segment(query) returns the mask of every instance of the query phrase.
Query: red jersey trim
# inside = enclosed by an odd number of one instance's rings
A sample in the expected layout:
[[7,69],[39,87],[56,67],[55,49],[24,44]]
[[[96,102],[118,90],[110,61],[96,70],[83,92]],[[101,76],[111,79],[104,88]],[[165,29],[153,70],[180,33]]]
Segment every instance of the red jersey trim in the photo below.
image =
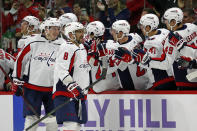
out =
[[26,88],[38,91],[45,92],[52,92],[53,91],[53,87],[46,87],[38,86],[27,83],[25,83],[24,86]]

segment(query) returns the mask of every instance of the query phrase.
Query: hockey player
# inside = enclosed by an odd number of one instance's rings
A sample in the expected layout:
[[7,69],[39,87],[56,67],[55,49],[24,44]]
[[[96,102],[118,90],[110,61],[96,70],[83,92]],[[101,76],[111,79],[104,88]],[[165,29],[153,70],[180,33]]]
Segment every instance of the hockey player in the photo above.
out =
[[[14,79],[14,83],[19,86],[15,86],[14,90],[16,91],[20,90],[20,86],[23,85],[23,93],[21,93],[22,96],[24,92],[24,96],[34,108],[38,114],[39,116],[41,113],[41,107],[42,103],[44,104],[45,112],[46,113],[50,112],[54,107],[52,99],[53,82],[53,78],[54,66],[56,58],[56,54],[59,49],[59,46],[64,43],[66,43],[64,40],[58,37],[59,36],[60,28],[60,24],[56,18],[52,18],[49,20],[45,21],[45,32],[44,36],[42,35],[38,35],[31,40],[31,42],[26,46],[24,48],[20,53],[15,64],[13,75]],[[29,127],[31,124],[38,120],[38,119],[32,111],[28,109],[28,108],[24,103],[23,113],[25,114],[23,114],[25,118],[25,128]],[[55,118],[55,114],[53,114],[49,117],[50,121],[46,124],[46,130],[49,131],[53,131],[57,130],[58,127]],[[28,61],[30,66],[29,65],[28,79],[27,79],[23,81],[24,69],[25,66]],[[32,128],[31,127],[31,131],[36,131],[38,125],[37,125]]]
[[[110,31],[112,35],[114,40],[108,40],[107,43],[99,47],[104,47],[104,53],[102,52],[103,48],[99,49],[101,55],[103,54],[112,55],[110,62],[113,66],[110,66],[108,69],[108,74],[114,72],[116,69],[118,73],[118,77],[121,85],[121,88],[125,90],[144,89],[150,88],[149,84],[149,80],[147,76],[147,70],[144,70],[138,67],[137,66],[136,64],[132,64],[132,63],[128,65],[128,61],[129,63],[131,60],[130,56],[123,53],[119,50],[121,46],[121,48],[125,48],[130,51],[131,50],[138,44],[138,41],[130,35],[129,36],[130,27],[129,23],[127,21],[123,20],[118,20],[112,24],[111,31]],[[107,49],[105,52],[105,48]],[[115,54],[113,52],[114,50]]]
[[59,17],[59,20],[61,24],[62,31],[64,34],[64,28],[66,24],[73,22],[77,22],[78,20],[77,16],[75,14],[71,13],[66,13],[62,15]]
[[83,44],[84,31],[84,27],[81,23],[77,22],[73,22],[68,24],[65,27],[65,33],[66,37],[70,40],[66,44],[62,44],[58,53],[55,67],[54,76],[54,87],[53,91],[54,93],[53,95],[54,103],[56,107],[71,98],[74,98],[74,100],[69,102],[68,104],[64,106],[60,109],[56,111],[56,116],[58,125],[59,124],[63,124],[64,130],[70,130],[79,131],[80,129],[80,124],[86,123],[87,119],[87,114],[84,99],[80,99],[85,97],[82,95],[81,90],[88,86],[90,82],[89,81],[89,72],[91,67],[88,63],[87,58],[87,53],[85,48]]
[[27,16],[25,17],[24,17],[21,23],[21,33],[23,34],[22,38],[18,41],[17,47],[17,51],[18,53],[22,50],[25,45],[26,42],[25,41],[29,38],[33,36],[33,34],[35,34],[39,33],[39,29],[38,31],[40,23],[39,19],[34,16]]
[[[186,42],[186,44],[182,44],[184,45],[180,48],[178,53],[177,56],[180,61],[180,62],[176,63],[178,62],[174,62],[173,67],[176,84],[176,85],[179,89],[188,90],[192,89],[196,90],[197,88],[197,79],[195,79],[191,82],[190,82],[186,79],[186,75],[189,73],[196,71],[196,69],[185,69],[187,68],[192,68],[191,66],[189,67],[189,64],[188,66],[184,64],[188,61],[192,63],[192,61],[195,62],[195,60],[197,57],[197,26],[193,24],[189,23],[184,24],[182,23],[183,17],[183,13],[181,9],[177,8],[169,8],[164,14],[164,21],[168,29],[174,32],[174,34],[175,34],[185,42]],[[180,69],[179,67],[184,67]],[[185,62],[181,62],[182,61],[186,61]]]
[[[88,45],[85,47],[89,46],[88,53],[88,57],[89,63],[90,63],[92,68],[91,71],[91,78],[92,82],[95,82],[98,78],[99,80],[100,76],[102,68],[102,63],[100,63],[100,60],[95,55],[95,54],[97,51],[97,45],[103,42],[104,42],[102,37],[103,37],[105,30],[105,28],[102,22],[98,21],[93,21],[95,22],[91,22],[87,25],[86,30],[87,32],[85,45],[86,44]],[[117,76],[117,71],[116,71],[111,74],[109,74],[107,75],[105,80],[103,80],[97,84],[93,87],[93,92],[99,93],[100,92],[108,90],[116,90],[120,88],[120,85]]]
[[[169,51],[168,52],[168,48],[164,48],[164,44],[169,35],[169,31],[165,29],[157,29],[157,28],[159,24],[159,20],[157,16],[153,14],[147,14],[143,16],[142,16],[140,20],[140,27],[146,39],[144,42],[144,48],[143,50],[139,49],[134,49],[133,52],[139,55],[136,58],[134,54],[133,56],[138,63],[138,60],[140,60],[142,65],[148,65],[150,69],[151,67],[152,74],[154,78],[153,81],[153,85],[152,89],[157,90],[176,90],[176,86],[174,84],[174,80],[172,70],[170,65],[162,65],[160,64],[161,62],[166,60],[166,53],[170,52],[171,55],[174,48],[173,47],[169,47]],[[142,60],[138,57],[142,56]],[[160,66],[162,66],[163,69],[162,70]],[[168,67],[163,67],[163,66],[167,66]],[[165,47],[167,45],[166,43]]]
[[1,49],[0,50],[0,91],[9,91],[11,89],[11,85],[10,81],[6,80],[8,81],[4,81],[7,79],[4,73],[5,70],[5,73],[9,74],[12,69],[13,71],[14,65],[14,63],[16,59],[11,55],[3,51],[5,50]]
[[77,16],[75,14],[71,13],[66,13],[64,14],[59,17],[59,20],[61,24],[61,36],[65,39],[67,39],[65,35],[64,34],[64,29],[66,24],[73,22],[77,22],[78,20]]

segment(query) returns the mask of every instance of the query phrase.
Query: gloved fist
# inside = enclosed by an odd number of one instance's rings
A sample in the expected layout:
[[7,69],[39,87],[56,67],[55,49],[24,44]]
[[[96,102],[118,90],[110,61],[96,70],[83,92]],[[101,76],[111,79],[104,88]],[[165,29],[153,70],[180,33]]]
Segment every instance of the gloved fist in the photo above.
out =
[[91,48],[91,41],[88,42],[88,41],[84,42],[83,44],[86,50],[90,50]]
[[24,83],[24,81],[22,81],[16,78],[13,79],[14,84],[12,84],[12,89],[11,87],[12,92],[14,92],[16,96],[22,96],[23,95],[23,91],[22,87]]
[[168,36],[169,43],[177,48],[180,53],[180,50],[186,45],[188,44],[177,34],[172,33],[174,32],[170,32]]
[[130,51],[123,47],[118,47],[118,50],[115,50],[115,58],[116,58],[123,61],[128,63],[128,61],[129,63],[132,59]]
[[181,39],[179,35],[175,34],[171,31],[170,32],[168,35],[168,39],[171,44],[172,45],[176,45],[179,40]]
[[99,56],[100,57],[106,56],[107,54],[106,44],[105,43],[101,43],[97,45],[97,48]]
[[24,81],[22,81],[16,78],[14,78],[13,81],[15,85],[22,86],[24,83]]
[[150,64],[149,63],[151,59],[151,58],[148,53],[141,49],[134,49],[132,52],[132,56],[134,59],[135,63],[139,64],[140,63],[144,65]]
[[196,60],[193,59],[189,57],[181,56],[179,56],[181,57],[177,59],[178,68],[181,69],[189,69],[196,68],[197,67],[197,63]]
[[15,95],[18,96],[22,96],[23,95],[23,91],[22,86],[18,86],[14,84],[12,84],[12,86],[11,91],[14,92]]
[[79,99],[84,98],[84,92],[83,94],[82,90],[79,85],[75,82],[72,82],[68,84],[67,87],[68,92],[70,92],[75,98]]

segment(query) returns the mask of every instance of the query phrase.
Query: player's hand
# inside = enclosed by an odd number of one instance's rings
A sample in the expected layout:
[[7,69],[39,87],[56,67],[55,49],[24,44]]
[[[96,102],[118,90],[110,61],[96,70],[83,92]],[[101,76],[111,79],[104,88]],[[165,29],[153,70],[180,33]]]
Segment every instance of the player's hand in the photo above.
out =
[[128,63],[128,61],[129,63],[132,59],[130,51],[123,47],[119,47],[118,50],[115,50],[115,58],[116,58],[123,61]]
[[23,95],[23,91],[22,87],[24,83],[24,81],[22,81],[16,78],[13,79],[14,84],[13,82],[12,87],[11,89],[13,93],[14,92],[16,96],[22,96]]
[[15,95],[18,96],[22,96],[23,95],[23,91],[22,86],[18,85],[12,84],[11,91],[14,92]]
[[16,2],[15,1],[12,5],[10,12],[12,15],[15,15],[18,11],[20,7],[20,4]]
[[67,87],[68,92],[72,93],[70,94],[74,96],[73,97],[77,98],[78,99],[84,98],[84,92],[83,94],[82,90],[79,85],[75,82],[72,82],[68,84]]
[[169,42],[169,43],[177,48],[180,53],[180,50],[184,48],[185,45],[187,45],[187,41],[186,43],[178,34],[174,34],[173,32],[170,32],[168,36]]
[[179,35],[175,34],[171,31],[170,32],[168,35],[168,39],[169,41],[172,45],[176,45],[177,42],[181,39]]
[[13,81],[14,84],[19,86],[23,86],[24,82],[25,81],[22,81],[16,78],[14,78]]
[[7,91],[12,91],[12,83],[10,82],[6,84],[5,89]]
[[102,2],[98,1],[97,3],[97,7],[102,11],[106,10],[105,9],[105,6]]
[[178,68],[181,69],[189,69],[196,68],[196,60],[195,60],[189,57],[181,56],[179,56],[181,57],[177,59]]
[[105,43],[101,43],[97,45],[97,48],[99,56],[100,57],[106,56],[107,54],[106,44]]
[[134,49],[132,52],[132,56],[134,59],[135,63],[139,64],[142,63],[140,64],[145,65],[149,64],[150,60],[151,62],[151,58],[148,53],[148,52],[143,51],[145,50],[139,49]]
[[86,50],[92,49],[91,48],[92,41],[87,42],[89,41],[85,41],[84,43],[84,47],[86,48]]
[[[107,43],[100,43],[97,45],[97,49],[98,51],[99,57],[107,56],[110,57],[114,54],[114,50],[117,50],[119,48],[115,45],[117,44],[113,44],[115,43],[110,40],[109,39]],[[119,47],[119,44],[118,45]]]

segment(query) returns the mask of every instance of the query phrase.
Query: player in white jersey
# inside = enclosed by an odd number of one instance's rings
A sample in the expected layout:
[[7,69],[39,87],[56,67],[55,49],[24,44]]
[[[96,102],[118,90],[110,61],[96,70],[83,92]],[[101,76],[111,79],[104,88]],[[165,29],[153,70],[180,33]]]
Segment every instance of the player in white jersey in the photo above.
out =
[[17,47],[17,51],[19,54],[20,50],[22,50],[25,45],[26,41],[28,38],[33,36],[33,34],[37,34],[38,32],[39,26],[40,24],[39,19],[34,16],[28,16],[24,17],[21,23],[21,33],[23,34],[22,38],[18,41]]
[[[174,83],[173,72],[172,74],[171,66],[167,65],[163,65],[159,64],[163,61],[166,61],[166,56],[164,48],[164,41],[169,38],[168,37],[169,31],[165,29],[157,29],[157,28],[159,24],[159,20],[157,16],[153,14],[147,14],[143,16],[142,16],[140,20],[140,27],[143,33],[146,38],[145,42],[144,40],[144,45],[143,50],[137,48],[133,50],[134,58],[137,62],[140,66],[145,67],[144,65],[148,66],[151,69],[152,73],[150,76],[150,78],[153,74],[154,80],[153,78],[153,85],[151,89],[158,90],[176,90],[176,87]],[[135,53],[139,55],[135,57]],[[141,63],[138,63],[138,61],[139,59]],[[159,66],[161,66],[165,69],[160,69],[162,68]],[[142,57],[142,61],[140,58],[138,57]],[[163,67],[166,66],[168,67]]]
[[66,13],[64,14],[59,17],[59,21],[60,21],[63,33],[64,33],[64,28],[66,24],[73,22],[77,22],[78,20],[77,16],[75,14],[71,13]]
[[0,49],[0,65],[2,69],[0,69],[0,91],[3,90],[8,91],[10,89],[11,85],[10,81],[6,81],[8,82],[4,81],[7,79],[8,80],[5,75],[4,72],[4,70],[6,74],[9,74],[12,69],[13,71],[14,67],[14,63],[16,59],[14,58],[16,57],[14,57],[8,53],[7,53],[2,49]]
[[61,37],[62,37],[67,40],[66,36],[64,34],[65,29],[64,31],[64,29],[66,24],[73,22],[78,22],[78,19],[76,15],[72,13],[66,13],[62,15],[59,17],[59,20],[61,24]]
[[64,130],[74,130],[79,131],[80,129],[80,124],[86,123],[87,119],[87,112],[86,110],[84,97],[81,91],[89,85],[89,72],[91,68],[87,60],[87,53],[85,48],[83,44],[84,31],[84,27],[81,23],[77,22],[71,22],[65,26],[65,34],[68,39],[67,43],[61,45],[57,57],[54,74],[54,82],[53,95],[54,103],[56,107],[71,98],[76,98],[60,109],[56,111],[56,116],[58,125],[59,124],[63,124]]
[[[186,79],[186,75],[192,72],[196,71],[196,69],[186,69],[190,67],[189,66],[187,67],[184,62],[180,62],[183,61],[188,61],[188,60],[192,62],[194,59],[194,63],[197,58],[197,26],[193,24],[189,23],[184,24],[182,23],[183,17],[183,13],[181,9],[177,8],[170,8],[165,12],[163,18],[164,16],[165,23],[168,29],[174,32],[174,34],[175,34],[187,44],[183,44],[183,45],[179,50],[177,57],[179,60],[179,62],[174,62],[173,67],[176,84],[179,89],[187,90],[191,89],[192,91],[193,89],[196,90],[197,88],[197,78],[190,82]],[[180,70],[180,67],[184,67],[182,68]],[[192,68],[191,65],[190,68]]]
[[[59,36],[60,28],[60,24],[56,18],[54,18],[47,21],[46,20],[45,27],[45,34],[43,35],[38,35],[31,40],[31,42],[26,46],[24,48],[19,54],[15,64],[13,75],[14,81],[15,84],[18,85],[15,90],[20,90],[19,86],[23,84],[23,88],[24,96],[34,108],[39,116],[41,113],[41,106],[43,102],[43,104],[45,109],[45,113],[49,113],[54,107],[52,99],[53,81],[54,67],[56,59],[56,54],[59,49],[59,48],[62,43],[66,43],[63,39],[58,37]],[[25,118],[25,128],[29,127],[29,126],[37,120],[38,120],[37,116],[24,104],[23,113],[25,114],[23,114]],[[55,118],[55,114],[52,114],[50,117],[51,120],[46,123],[46,130],[49,131],[53,131],[57,130],[58,127]],[[30,68],[29,66],[28,79],[23,81],[24,70],[26,62],[29,62]],[[31,131],[36,131],[38,125],[37,125],[32,128],[31,127]]]
[[[98,46],[100,55],[109,55],[112,57],[109,57],[110,65],[108,68],[108,74],[117,71],[119,82],[120,80],[120,85],[123,90],[139,90],[137,89],[143,90],[147,89],[149,87],[148,85],[149,81],[147,75],[147,70],[145,70],[139,67],[135,64],[128,64],[127,62],[131,61],[131,60],[130,56],[124,54],[122,50],[125,48],[128,50],[133,50],[133,49],[140,41],[137,40],[130,35],[129,36],[130,27],[129,23],[127,21],[123,20],[118,20],[112,24],[111,31],[110,31],[112,35],[114,40],[108,40],[105,45],[104,43],[102,46]],[[144,81],[140,83],[139,81]],[[104,49],[101,48],[104,47]]]
[[[88,46],[86,46],[88,49],[88,57],[89,63],[90,63],[92,68],[91,71],[91,82],[94,82],[101,77],[102,63],[100,63],[101,61],[95,56],[96,50],[97,52],[96,48],[98,44],[104,42],[102,38],[104,34],[105,30],[105,28],[102,22],[98,21],[94,21],[89,23],[86,28],[87,34],[85,38],[86,38],[85,44]],[[101,81],[97,84],[94,86],[92,91],[97,93],[108,90],[116,90],[120,88],[120,85],[117,76],[117,71],[114,72],[106,75],[106,79],[105,79]]]

